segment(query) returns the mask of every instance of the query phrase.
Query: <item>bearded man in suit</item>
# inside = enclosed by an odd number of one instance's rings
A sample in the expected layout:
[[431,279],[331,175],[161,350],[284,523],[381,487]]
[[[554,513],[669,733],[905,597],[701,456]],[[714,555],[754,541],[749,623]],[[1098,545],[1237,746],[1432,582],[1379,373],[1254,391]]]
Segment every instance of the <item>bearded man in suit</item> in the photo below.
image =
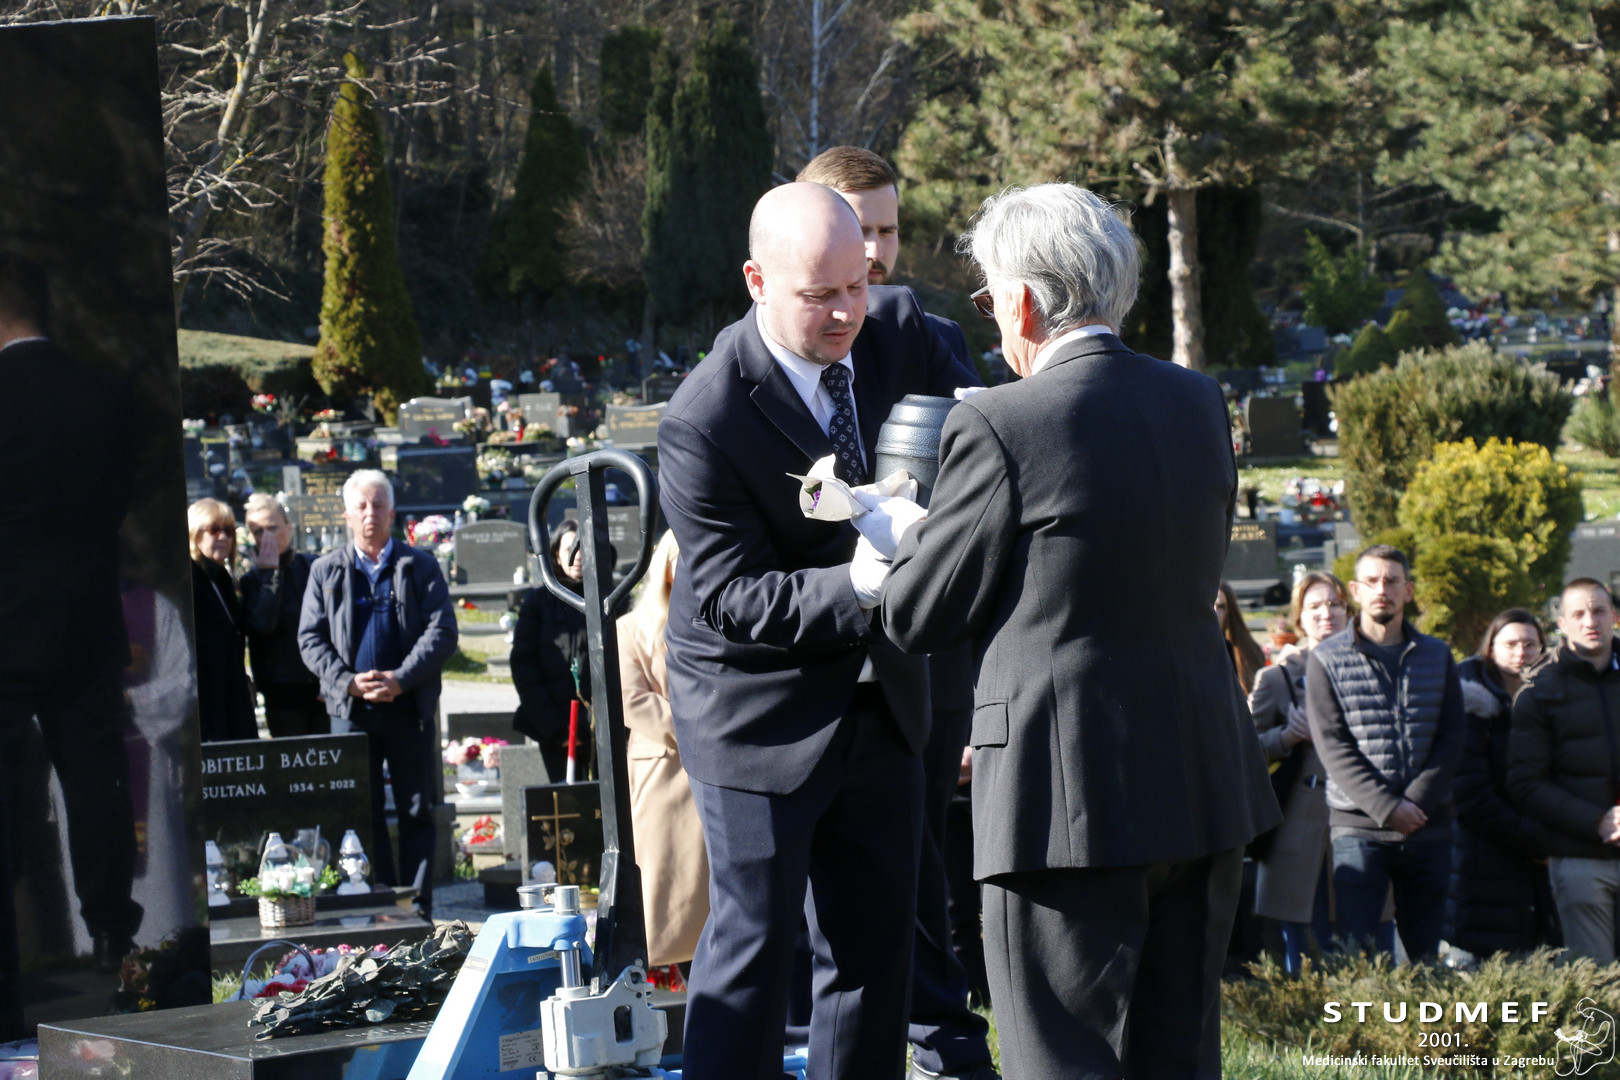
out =
[[976,662],[973,722],[975,876],[984,883],[986,961],[998,1018],[1003,1074],[1010,1079],[1220,1076],[1220,973],[1237,903],[1243,844],[1281,818],[1213,610],[1238,489],[1222,394],[1213,379],[1132,351],[1116,335],[1135,298],[1140,267],[1136,237],[1104,199],[1069,184],[1048,184],[987,199],[966,245],[988,281],[974,301],[999,324],[1005,355],[1022,380],[973,395],[950,412],[942,435],[941,468],[926,519],[904,531],[882,592],[881,627],[902,649],[931,654],[972,639]]
[[[930,727],[926,663],[903,654],[872,626],[868,611],[883,571],[871,546],[857,559],[857,531],[849,524],[805,519],[793,477],[832,453],[838,477],[856,485],[869,481],[878,431],[893,404],[907,393],[946,395],[976,381],[937,339],[910,289],[870,289],[859,220],[841,196],[820,184],[793,183],[766,193],[754,210],[745,276],[755,309],[719,334],[713,348],[672,399],[659,429],[661,505],[682,549],[667,632],[669,690],[678,743],[692,784],[711,865],[711,913],[692,964],[684,1056],[690,1074],[745,1078],[780,1077],[791,958],[802,917],[809,920],[816,968],[809,1048],[812,1076],[893,1080],[903,1068],[922,795],[921,753]],[[884,527],[882,510],[864,516],[867,529]]]

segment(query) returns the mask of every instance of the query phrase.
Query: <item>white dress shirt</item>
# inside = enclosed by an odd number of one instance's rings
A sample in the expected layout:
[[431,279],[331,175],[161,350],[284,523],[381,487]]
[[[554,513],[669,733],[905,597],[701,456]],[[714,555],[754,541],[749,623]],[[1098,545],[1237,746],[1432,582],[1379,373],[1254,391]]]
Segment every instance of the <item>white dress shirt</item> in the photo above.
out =
[[[828,433],[836,410],[830,395],[821,381],[822,366],[797,355],[775,341],[767,330],[756,308],[756,322],[765,345],[786,375],[824,433]],[[860,429],[854,401],[854,370],[848,354],[838,362],[849,371],[850,404],[857,437],[860,442]],[[875,682],[877,677],[869,656],[864,662],[857,682]],[[863,441],[860,448],[862,459],[867,460]]]
[[1039,373],[1047,364],[1060,347],[1085,336],[1113,335],[1115,330],[1105,325],[1091,324],[1075,328],[1055,338],[1051,339],[1041,346],[1037,353],[1031,368],[1031,375]]

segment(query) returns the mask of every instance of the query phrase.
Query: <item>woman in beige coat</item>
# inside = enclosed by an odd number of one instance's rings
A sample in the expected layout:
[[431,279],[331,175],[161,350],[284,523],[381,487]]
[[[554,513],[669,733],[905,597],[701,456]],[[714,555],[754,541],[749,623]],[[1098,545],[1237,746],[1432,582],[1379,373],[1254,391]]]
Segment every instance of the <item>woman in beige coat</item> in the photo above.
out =
[[672,530],[657,544],[642,592],[631,612],[618,623],[621,677],[628,734],[628,767],[635,850],[641,875],[650,965],[655,967],[689,962],[708,914],[708,862],[699,820],[675,738],[667,692],[664,637],[678,549]]
[[1283,803],[1284,816],[1267,850],[1258,860],[1255,913],[1281,921],[1285,948],[1285,969],[1296,975],[1311,932],[1324,944],[1330,939],[1326,870],[1330,860],[1329,815],[1325,800],[1326,774],[1312,741],[1305,713],[1304,679],[1306,654],[1313,645],[1343,629],[1349,621],[1344,585],[1331,574],[1316,571],[1305,575],[1293,590],[1290,621],[1301,633],[1301,646],[1286,648],[1273,665],[1260,671],[1248,703],[1265,753],[1275,773],[1287,768],[1294,775]]

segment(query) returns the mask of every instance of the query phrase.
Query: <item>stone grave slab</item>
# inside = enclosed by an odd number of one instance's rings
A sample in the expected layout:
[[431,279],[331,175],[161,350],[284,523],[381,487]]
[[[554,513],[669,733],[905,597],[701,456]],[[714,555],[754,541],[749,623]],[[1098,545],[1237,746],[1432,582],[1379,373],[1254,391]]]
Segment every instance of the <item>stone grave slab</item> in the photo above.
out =
[[1292,396],[1266,397],[1251,394],[1245,406],[1245,414],[1250,437],[1249,452],[1256,456],[1274,456],[1296,454],[1304,452],[1301,416]]
[[1278,566],[1277,521],[1270,519],[1258,521],[1238,521],[1233,523],[1230,544],[1223,572],[1224,579],[1235,586],[1241,582],[1256,584],[1271,584],[1279,580]]
[[369,846],[371,834],[368,738],[363,733],[212,742],[201,746],[202,811],[205,837],[216,842],[235,881],[256,875],[259,847],[265,833],[278,830],[289,843],[300,828],[318,827],[335,851],[347,829],[353,829]]
[[[634,563],[637,553],[641,524],[639,506],[611,506],[607,509],[609,542],[614,546],[616,558],[615,566],[620,567]],[[571,502],[562,512],[562,519],[578,521],[578,511]],[[548,516],[555,518],[557,514],[558,497],[553,497]],[[550,523],[553,530],[560,524],[559,520]]]
[[540,423],[552,428],[554,431],[558,430],[557,414],[562,405],[561,395],[555,392],[538,392],[518,394],[518,402],[526,424]]
[[461,437],[454,427],[455,423],[465,418],[465,409],[457,400],[433,398],[415,398],[399,406],[397,422],[401,436],[408,442],[414,442],[431,435],[453,441]]
[[1573,535],[1570,558],[1564,572],[1564,582],[1584,577],[1593,578],[1608,585],[1612,591],[1620,589],[1620,521],[1611,520],[1585,523],[1577,526]]
[[281,494],[286,496],[303,494],[303,470],[297,465],[283,465],[281,472]]
[[665,403],[640,406],[624,406],[608,405],[605,410],[606,438],[612,441],[615,447],[623,449],[636,449],[657,445],[657,427],[666,409]]
[[[514,716],[513,712],[500,712],[478,713],[469,712],[446,714],[444,721],[444,737],[450,740],[458,740],[473,737],[493,737],[506,739],[510,744],[522,744],[526,737],[518,732],[513,725]],[[506,763],[505,756],[510,747],[502,748],[502,775],[504,788]],[[540,783],[544,780],[529,780],[528,783]]]
[[459,509],[466,497],[478,491],[480,484],[475,465],[475,450],[472,446],[450,447],[424,447],[402,446],[397,448],[395,460],[395,500],[397,509]]
[[683,382],[682,377],[671,375],[652,375],[643,380],[643,400],[646,405],[651,405],[668,402]]
[[512,584],[515,572],[527,566],[528,543],[526,526],[510,521],[477,521],[462,527],[455,535],[456,584]]
[[311,554],[321,554],[341,546],[347,542],[349,536],[344,515],[344,503],[341,494],[300,494],[286,496],[283,501],[298,549]]
[[550,781],[538,746],[516,744],[518,740],[513,740],[514,745],[503,748],[501,754],[501,773],[502,779],[501,798],[503,823],[513,823],[503,830],[503,842],[506,858],[513,859],[520,858],[524,845],[525,829],[517,827],[517,823],[524,821],[524,793],[526,789],[548,785]]
[[600,787],[595,781],[571,784],[557,783],[521,789],[523,804],[522,823],[523,845],[520,857],[526,882],[534,864],[543,860],[555,865],[558,883],[595,887],[599,886],[600,863],[605,846],[602,829]]

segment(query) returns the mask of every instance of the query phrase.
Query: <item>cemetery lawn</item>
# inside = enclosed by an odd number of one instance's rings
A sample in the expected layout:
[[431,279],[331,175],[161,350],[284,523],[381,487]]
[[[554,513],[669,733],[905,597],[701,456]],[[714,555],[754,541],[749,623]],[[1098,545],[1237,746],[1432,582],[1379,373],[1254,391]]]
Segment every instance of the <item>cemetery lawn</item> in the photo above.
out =
[[1594,450],[1572,450],[1565,447],[1556,456],[1558,461],[1579,473],[1582,483],[1585,518],[1589,520],[1612,517],[1620,512],[1620,463]]
[[218,365],[237,369],[252,386],[266,374],[297,366],[313,357],[314,346],[310,345],[204,331],[178,330],[178,351],[182,367],[197,368]]
[[1343,479],[1343,470],[1337,457],[1303,456],[1281,464],[1239,468],[1239,489],[1258,487],[1263,500],[1272,504],[1280,503],[1287,481],[1295,477],[1315,478],[1327,487]]

